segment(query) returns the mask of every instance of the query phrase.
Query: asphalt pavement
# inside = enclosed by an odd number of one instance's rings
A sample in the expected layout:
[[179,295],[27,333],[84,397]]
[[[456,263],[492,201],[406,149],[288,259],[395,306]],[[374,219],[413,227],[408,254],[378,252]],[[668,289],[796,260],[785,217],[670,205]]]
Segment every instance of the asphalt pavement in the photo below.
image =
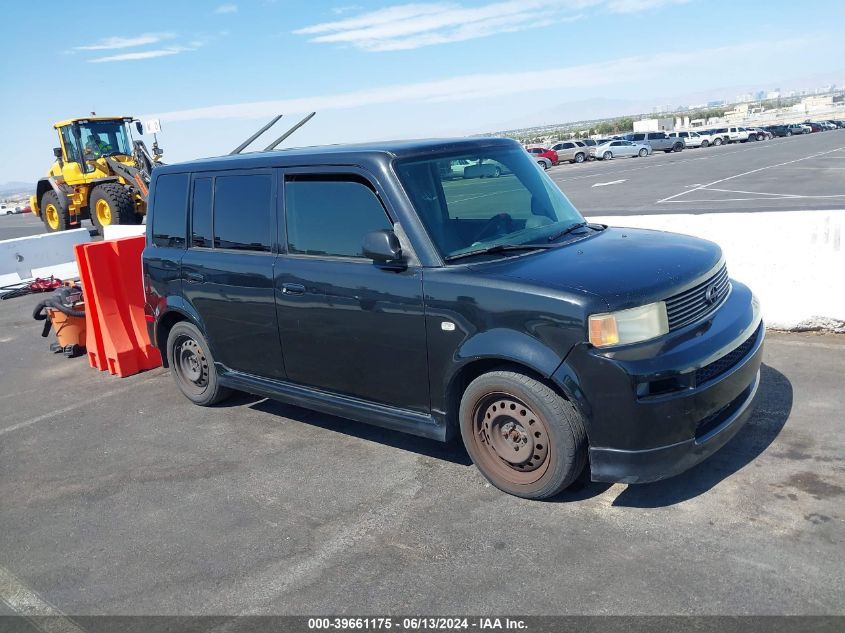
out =
[[549,174],[584,215],[634,215],[647,214],[827,210],[845,208],[845,129],[828,132],[704,148],[686,149],[679,153],[657,153],[644,158],[624,158],[578,164],[565,163],[550,170]]
[[31,314],[36,296],[0,302],[2,364],[0,456],[0,604],[36,604],[63,614],[410,614],[492,613],[551,614],[844,614],[842,545],[845,535],[845,427],[842,423],[845,337],[769,333],[755,415],[738,436],[712,458],[683,475],[657,484],[635,486],[580,483],[552,502],[531,502],[508,496],[487,485],[458,443],[444,445],[245,395],[209,410],[190,405],[161,368],[121,380],[90,368],[85,360],[51,355]]

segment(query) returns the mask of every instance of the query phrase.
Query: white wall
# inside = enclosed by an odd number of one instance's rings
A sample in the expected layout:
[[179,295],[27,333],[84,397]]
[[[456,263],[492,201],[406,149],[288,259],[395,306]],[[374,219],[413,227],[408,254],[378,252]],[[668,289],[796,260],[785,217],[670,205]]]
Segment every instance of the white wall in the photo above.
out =
[[722,247],[731,277],[749,285],[761,301],[764,317],[768,326],[777,329],[824,329],[845,332],[845,210],[833,211],[771,212],[761,213],[724,213],[693,215],[601,216],[589,217],[591,221],[616,226],[655,229],[689,234],[714,241]]

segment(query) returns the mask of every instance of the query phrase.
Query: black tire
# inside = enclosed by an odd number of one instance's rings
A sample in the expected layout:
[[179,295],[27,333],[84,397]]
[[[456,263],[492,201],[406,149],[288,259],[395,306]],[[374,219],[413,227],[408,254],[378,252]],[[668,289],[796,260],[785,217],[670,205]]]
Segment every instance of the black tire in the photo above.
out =
[[641,148],[638,152],[638,156],[642,158],[642,157],[646,157],[648,154],[648,150],[644,148]]
[[575,155],[573,163],[583,163],[585,160],[585,154],[580,152]]
[[69,210],[61,204],[57,195],[53,190],[49,190],[41,196],[40,207],[41,217],[48,232],[55,232],[67,230],[70,224],[69,215]]
[[538,161],[538,163],[542,168],[544,171],[549,169],[549,164],[544,161]]
[[[582,417],[571,403],[545,384],[523,374],[504,369],[483,374],[471,382],[462,396],[459,414],[461,432],[465,447],[479,471],[495,486],[506,493],[529,499],[544,499],[555,495],[573,483],[587,464],[587,440]],[[500,454],[509,455],[512,460],[507,462]],[[509,454],[512,447],[516,455]]]
[[605,151],[602,155],[602,160],[609,160],[613,158],[612,152],[608,151]]
[[719,146],[723,144],[723,140],[720,136],[713,141],[713,145],[715,146]]
[[676,143],[673,147],[673,152],[679,152],[683,151],[684,147],[684,143]]
[[794,135],[793,134],[791,130],[787,132],[786,136],[790,137],[790,136]]
[[218,377],[207,341],[197,327],[186,321],[181,321],[173,326],[168,336],[166,351],[168,363],[177,386],[188,399],[200,406],[208,406],[218,403],[231,395],[231,390],[220,385]]
[[703,148],[707,148],[710,144],[708,140],[703,140],[701,144],[702,149]]
[[[107,183],[94,187],[89,198],[89,213],[93,225],[100,230],[106,225],[130,225],[139,223],[139,217],[135,211],[135,206],[131,195],[123,186],[117,183]],[[107,215],[98,211],[99,205],[106,204]]]

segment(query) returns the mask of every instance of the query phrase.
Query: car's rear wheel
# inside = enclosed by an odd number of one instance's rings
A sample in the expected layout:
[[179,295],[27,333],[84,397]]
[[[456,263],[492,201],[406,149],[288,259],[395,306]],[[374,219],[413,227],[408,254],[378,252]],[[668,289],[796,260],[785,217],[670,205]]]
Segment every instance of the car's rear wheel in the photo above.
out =
[[612,153],[613,152],[607,151],[602,154],[602,159],[605,160],[609,160],[613,157]]
[[184,395],[194,403],[203,406],[208,406],[221,401],[231,395],[231,390],[221,386],[207,342],[197,327],[185,320],[174,325],[168,336],[167,345],[167,359],[176,383]]
[[684,143],[676,143],[673,147],[672,151],[676,152],[680,152],[683,151],[684,147]]
[[582,418],[574,406],[544,383],[514,371],[501,370],[484,374],[472,381],[463,394],[459,415],[462,438],[470,456],[483,475],[496,487],[510,494],[531,499],[541,499],[553,496],[569,486],[583,470],[587,460],[587,441]]

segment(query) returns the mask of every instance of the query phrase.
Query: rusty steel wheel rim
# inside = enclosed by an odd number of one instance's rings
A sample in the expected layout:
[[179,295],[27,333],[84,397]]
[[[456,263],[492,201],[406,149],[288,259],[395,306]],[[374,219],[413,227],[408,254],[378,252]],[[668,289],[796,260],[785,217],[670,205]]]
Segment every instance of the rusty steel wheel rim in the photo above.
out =
[[207,358],[199,344],[193,339],[186,337],[177,341],[175,348],[175,369],[181,383],[190,391],[198,395],[203,393],[208,386],[209,370],[209,364]]
[[531,484],[540,479],[548,469],[550,460],[548,427],[544,419],[517,397],[507,393],[492,393],[479,400],[473,411],[473,438],[482,467],[488,472],[512,484]]

